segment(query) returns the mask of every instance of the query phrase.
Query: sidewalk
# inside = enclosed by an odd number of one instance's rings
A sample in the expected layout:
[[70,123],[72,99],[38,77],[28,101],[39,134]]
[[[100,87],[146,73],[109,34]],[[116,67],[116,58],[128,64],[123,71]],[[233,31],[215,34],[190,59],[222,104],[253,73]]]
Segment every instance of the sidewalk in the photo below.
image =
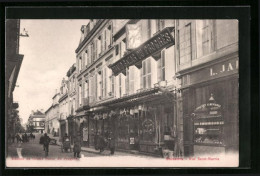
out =
[[[155,158],[160,158],[160,156],[143,153],[135,150],[130,150],[116,149],[115,151],[115,155],[121,155],[123,156],[127,154],[127,155],[138,156],[148,157]],[[91,153],[103,156],[110,156],[110,150],[108,149],[106,149],[102,152],[101,152],[98,150],[96,150],[92,147],[81,147],[81,150],[85,152]],[[57,143],[56,144],[60,146],[61,144],[60,140],[59,142],[59,137],[55,137],[51,135],[50,134],[50,138],[53,139],[57,140]],[[72,147],[73,149],[73,146]]]

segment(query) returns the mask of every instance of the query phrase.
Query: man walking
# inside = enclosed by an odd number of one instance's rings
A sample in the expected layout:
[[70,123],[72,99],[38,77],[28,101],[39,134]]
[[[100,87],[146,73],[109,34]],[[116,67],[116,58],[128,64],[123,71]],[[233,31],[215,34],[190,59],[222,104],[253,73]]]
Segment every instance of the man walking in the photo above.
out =
[[45,152],[45,156],[48,156],[49,148],[50,139],[48,135],[46,134],[48,133],[45,133],[43,139],[43,144]]
[[81,146],[81,136],[80,132],[78,132],[74,142],[74,146],[73,150],[74,152],[74,157],[80,158]]
[[110,153],[112,155],[114,155],[115,147],[115,141],[114,137],[113,132],[110,132],[109,138],[107,139],[109,139],[109,143]]

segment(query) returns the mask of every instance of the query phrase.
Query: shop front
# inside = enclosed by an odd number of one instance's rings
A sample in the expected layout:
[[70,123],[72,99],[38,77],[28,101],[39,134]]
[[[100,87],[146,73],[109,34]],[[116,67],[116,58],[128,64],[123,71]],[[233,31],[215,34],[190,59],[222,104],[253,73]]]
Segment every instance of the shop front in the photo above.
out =
[[[169,97],[169,95],[165,95],[156,88],[142,93],[138,93],[136,96],[128,97],[118,100],[114,100],[105,106],[108,107],[106,111],[101,113],[96,113],[93,118],[95,121],[89,131],[89,132],[94,131],[96,136],[101,135],[106,138],[112,132],[115,138],[115,145],[117,150],[128,150],[155,155],[162,155],[162,150],[170,150],[174,153],[175,140],[176,134],[176,116],[174,112],[174,97]],[[89,144],[95,145],[95,136],[93,142]],[[91,123],[92,120],[88,121]]]
[[217,60],[206,64],[202,68],[191,69],[180,73],[182,81],[183,114],[184,148],[184,156],[194,156],[221,154],[225,154],[231,152],[238,152],[239,141],[239,135],[238,124],[239,120],[238,107],[238,89],[239,85],[238,78],[238,57],[235,54],[231,57]]

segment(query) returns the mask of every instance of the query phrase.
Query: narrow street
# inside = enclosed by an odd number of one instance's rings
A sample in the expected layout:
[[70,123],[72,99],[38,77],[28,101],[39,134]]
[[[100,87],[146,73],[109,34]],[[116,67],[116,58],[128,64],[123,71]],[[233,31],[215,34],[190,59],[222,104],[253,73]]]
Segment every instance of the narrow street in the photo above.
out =
[[[41,134],[35,134],[35,139],[33,140],[31,140],[27,143],[23,143],[21,144],[22,150],[22,156],[25,158],[34,158],[38,157],[41,158],[45,156],[45,154],[43,150],[43,147],[40,143],[39,145],[39,141]],[[61,147],[58,145],[49,145],[49,158],[73,158],[73,152],[61,152]],[[10,145],[8,149],[8,157],[18,157],[18,155],[16,150],[17,144],[15,140],[15,143]],[[86,157],[91,157],[96,156],[95,154],[86,152],[80,152]]]
[[[22,156],[25,158],[43,158],[45,157],[45,153],[43,150],[43,145],[39,144],[39,142],[41,134],[35,133],[35,139],[30,141],[26,143],[22,143],[21,145],[22,151]],[[59,145],[49,145],[49,154],[48,158],[74,158],[74,153],[69,151],[67,152],[61,152],[61,146]],[[97,152],[90,152],[82,150],[80,154],[85,156],[83,157],[91,157],[106,156],[110,156],[110,151],[106,150],[101,153]],[[15,139],[15,143],[9,145],[8,150],[8,157],[16,158],[18,157],[17,150],[18,145]],[[148,156],[137,156],[133,154],[121,152],[116,151],[114,155],[112,156],[128,156],[149,158],[153,158],[154,157]]]

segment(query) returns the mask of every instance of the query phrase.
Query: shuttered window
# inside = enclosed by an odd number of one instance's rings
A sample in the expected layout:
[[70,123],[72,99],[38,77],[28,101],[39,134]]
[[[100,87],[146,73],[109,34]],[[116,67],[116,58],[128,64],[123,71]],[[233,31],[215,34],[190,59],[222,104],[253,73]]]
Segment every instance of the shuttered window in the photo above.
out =
[[107,73],[107,68],[106,67],[104,68],[102,74],[103,72],[102,77],[102,97],[106,97],[107,92],[106,88],[107,90],[107,77],[106,79]]
[[146,89],[147,88],[151,88],[151,59],[149,58],[143,61],[142,72],[142,88]]
[[136,66],[133,66],[129,67],[129,94],[133,94],[135,90],[135,72],[134,67]]
[[161,57],[158,61],[158,80],[160,81],[164,81],[165,79],[165,50],[162,50],[161,53]]
[[89,89],[88,91],[89,88],[88,81],[87,79],[84,83],[84,98],[88,98],[89,94]]

